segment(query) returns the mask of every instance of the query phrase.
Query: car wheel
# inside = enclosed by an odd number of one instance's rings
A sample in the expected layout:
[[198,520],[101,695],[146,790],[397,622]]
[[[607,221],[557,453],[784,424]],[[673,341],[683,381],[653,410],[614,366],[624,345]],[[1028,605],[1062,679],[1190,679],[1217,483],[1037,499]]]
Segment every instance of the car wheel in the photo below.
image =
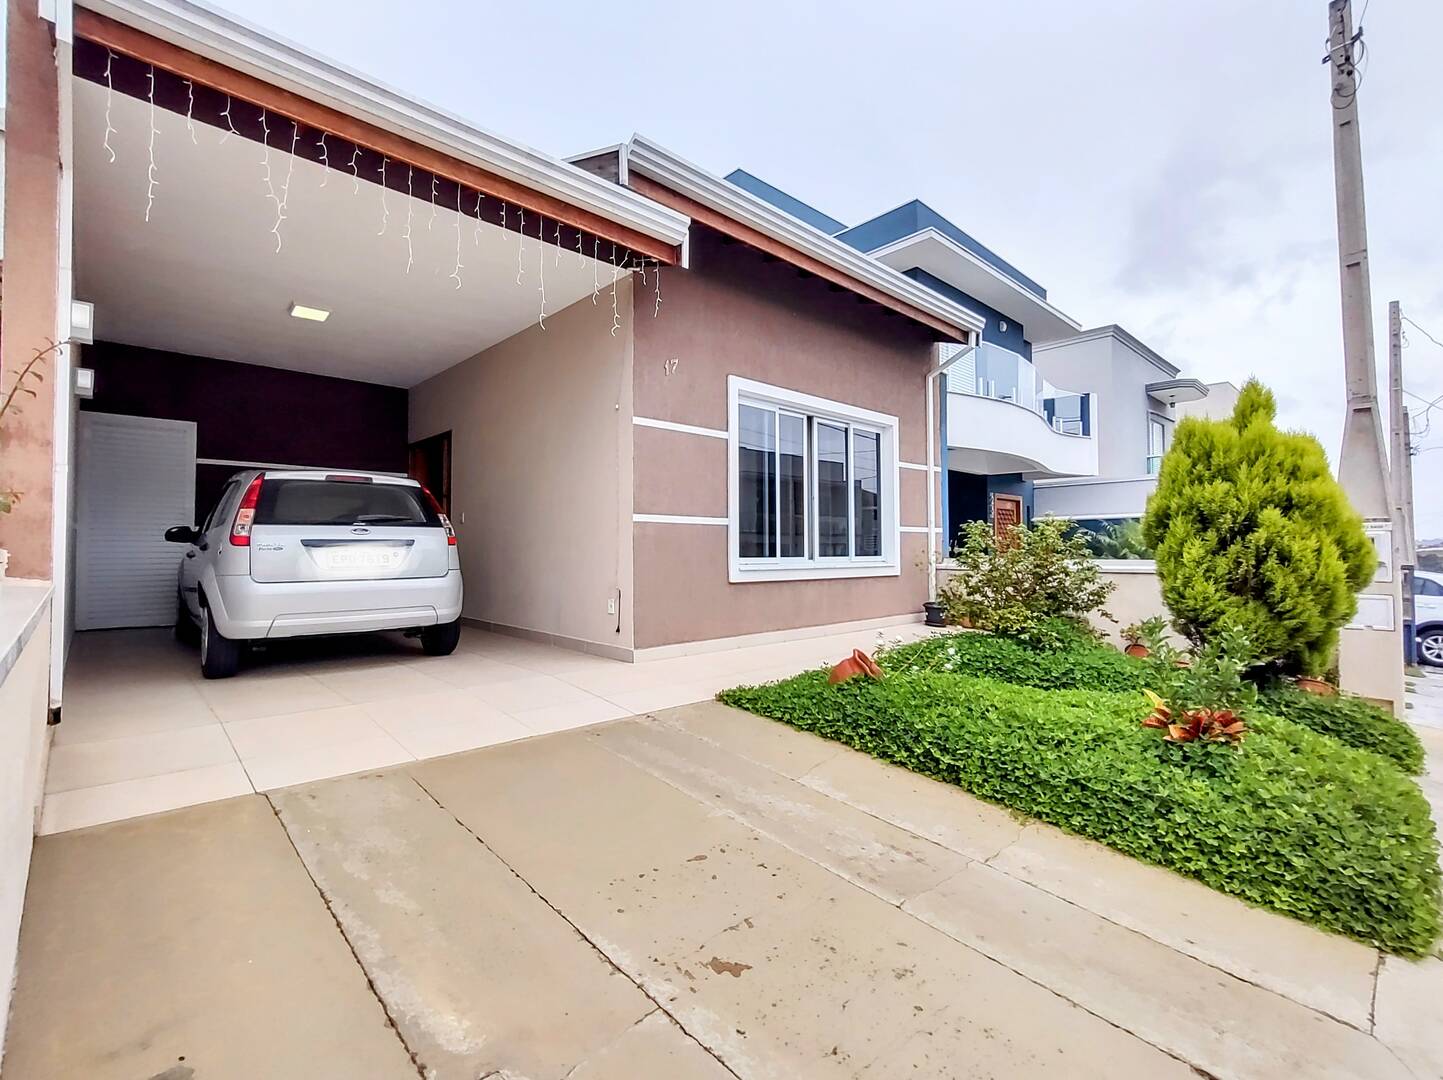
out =
[[242,647],[242,642],[224,637],[216,627],[212,611],[208,606],[203,611],[203,621],[200,629],[201,671],[206,679],[218,679],[232,677],[239,669]]
[[1443,667],[1443,628],[1435,628],[1424,631],[1419,637],[1417,643],[1419,658],[1425,664],[1437,667]]
[[178,590],[177,597],[177,613],[174,631],[176,639],[185,645],[194,646],[199,643],[201,635],[200,629],[186,605],[182,594]]
[[421,631],[422,648],[426,655],[443,656],[452,654],[459,643],[460,631],[460,619],[451,622],[427,627]]

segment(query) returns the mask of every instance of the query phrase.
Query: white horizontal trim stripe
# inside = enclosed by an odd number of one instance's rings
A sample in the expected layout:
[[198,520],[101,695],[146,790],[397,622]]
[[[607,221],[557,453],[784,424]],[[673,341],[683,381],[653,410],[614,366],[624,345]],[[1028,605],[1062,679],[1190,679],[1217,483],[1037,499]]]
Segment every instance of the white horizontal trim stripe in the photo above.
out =
[[[925,472],[929,469],[927,464],[902,461],[898,461],[899,468]],[[941,472],[940,467],[933,465],[932,470],[936,472]]]
[[728,519],[724,517],[714,517],[633,513],[633,523],[652,523],[693,525],[724,526],[728,525]]
[[[900,527],[900,531],[904,533],[917,533],[924,534],[929,531],[927,526],[908,526],[904,525]],[[944,530],[940,527],[936,527],[931,531],[940,532]]]
[[649,417],[633,416],[633,425],[709,437],[725,440],[729,438],[729,432],[725,430],[703,427]]

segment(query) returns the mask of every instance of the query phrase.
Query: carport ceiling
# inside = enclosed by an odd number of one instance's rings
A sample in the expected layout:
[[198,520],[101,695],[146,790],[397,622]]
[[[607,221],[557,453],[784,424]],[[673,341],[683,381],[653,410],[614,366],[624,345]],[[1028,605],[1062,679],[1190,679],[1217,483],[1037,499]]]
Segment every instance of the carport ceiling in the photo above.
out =
[[[433,207],[428,189],[407,197],[383,189],[271,148],[270,183],[286,203],[277,253],[276,205],[267,192],[264,146],[156,107],[153,203],[146,221],[151,111],[147,102],[115,93],[109,101],[113,163],[106,150],[106,88],[75,80],[75,214],[77,298],[94,302],[97,339],[404,387],[409,387],[538,322],[544,279],[546,311],[551,314],[600,290],[599,303],[610,304],[611,266],[530,238],[524,240],[522,282],[517,285],[518,235],[468,217],[460,218],[460,289],[454,279],[458,237],[456,208]],[[290,317],[291,302],[332,312],[324,324]],[[408,273],[408,201],[411,267]]]

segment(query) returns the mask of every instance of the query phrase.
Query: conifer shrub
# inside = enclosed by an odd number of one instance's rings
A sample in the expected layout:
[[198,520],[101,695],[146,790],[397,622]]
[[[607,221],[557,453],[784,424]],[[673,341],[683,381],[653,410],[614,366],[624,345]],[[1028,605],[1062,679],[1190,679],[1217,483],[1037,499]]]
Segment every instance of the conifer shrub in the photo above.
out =
[[1331,664],[1341,627],[1356,611],[1356,592],[1373,577],[1377,557],[1358,516],[1330,471],[1322,446],[1309,434],[1280,431],[1275,424],[1275,400],[1257,380],[1247,382],[1231,418],[1225,420],[1185,419],[1178,426],[1142,523],[1145,540],[1154,550],[1163,597],[1178,632],[1199,645],[1231,625],[1246,634],[1260,657],[1287,672],[1318,674]]

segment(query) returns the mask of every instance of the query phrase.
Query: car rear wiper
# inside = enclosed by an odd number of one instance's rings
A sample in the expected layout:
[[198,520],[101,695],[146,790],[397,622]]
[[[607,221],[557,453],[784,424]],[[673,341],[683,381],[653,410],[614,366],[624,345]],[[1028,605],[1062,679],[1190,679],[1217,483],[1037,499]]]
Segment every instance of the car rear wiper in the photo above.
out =
[[371,524],[391,522],[409,522],[413,520],[410,516],[393,514],[365,514],[356,517],[352,524]]

